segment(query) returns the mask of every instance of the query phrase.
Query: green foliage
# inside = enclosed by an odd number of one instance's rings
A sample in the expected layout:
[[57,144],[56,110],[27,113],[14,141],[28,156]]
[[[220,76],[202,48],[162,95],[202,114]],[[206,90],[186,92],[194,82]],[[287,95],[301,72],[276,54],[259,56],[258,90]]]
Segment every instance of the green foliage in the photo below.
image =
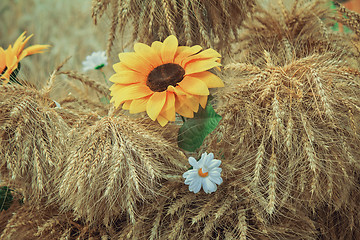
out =
[[10,82],[9,82],[10,84],[14,83],[16,84],[23,85],[17,80],[17,76],[20,70],[21,66],[20,62],[19,62],[17,67],[10,75],[10,79],[9,77]]
[[4,186],[5,187],[0,187],[0,211],[5,210],[7,210],[9,208],[13,201],[13,197],[11,193],[11,191],[8,187]]
[[201,146],[206,136],[212,132],[216,128],[222,117],[215,112],[211,104],[208,102],[205,109],[201,108],[199,110],[194,116],[194,118],[186,120],[183,125],[179,130],[178,137],[178,146],[183,149],[187,151],[193,152]]
[[[339,24],[338,22],[334,22],[334,25],[330,28],[334,31],[339,31]],[[352,30],[347,27],[348,26],[343,26],[343,29],[344,33],[352,33]],[[330,4],[330,9],[335,10],[337,9],[336,4],[335,6],[334,1],[331,1]],[[347,2],[345,1],[337,1],[340,2]],[[344,16],[342,16],[346,18],[348,17]]]

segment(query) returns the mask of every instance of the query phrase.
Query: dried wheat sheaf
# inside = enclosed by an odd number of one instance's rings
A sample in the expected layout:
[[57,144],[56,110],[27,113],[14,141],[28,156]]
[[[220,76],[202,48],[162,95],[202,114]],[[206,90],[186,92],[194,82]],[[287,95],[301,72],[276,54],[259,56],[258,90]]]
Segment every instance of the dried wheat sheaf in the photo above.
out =
[[222,153],[225,160],[231,162],[236,169],[247,169],[247,173],[241,180],[247,185],[262,208],[271,215],[286,202],[312,209],[319,205],[326,204],[337,209],[346,204],[352,191],[357,191],[357,177],[359,173],[360,145],[359,127],[357,123],[360,118],[360,72],[347,67],[345,63],[332,54],[313,55],[296,60],[284,66],[275,66],[266,53],[267,66],[261,69],[253,65],[242,63],[230,65],[232,72],[228,79],[228,85],[219,96],[220,101],[217,111],[224,117],[217,128],[208,140],[209,151]]
[[295,209],[285,208],[281,209],[278,217],[270,219],[254,203],[247,188],[243,184],[239,183],[241,176],[235,176],[231,165],[223,166],[224,170],[224,183],[220,185],[217,191],[211,194],[206,194],[203,192],[196,194],[188,191],[188,186],[184,186],[182,178],[174,179],[163,184],[162,187],[160,197],[154,202],[145,206],[143,210],[139,213],[143,221],[136,222],[135,224],[129,224],[119,232],[117,239],[184,239],[237,239],[241,240],[252,239],[315,239],[317,230],[312,220],[302,212]]
[[333,239],[345,240],[350,239],[360,239],[360,207],[359,205],[360,193],[358,189],[352,192],[350,198],[343,208],[339,209],[336,209],[326,204],[317,209],[313,214],[313,218],[317,223],[319,227],[321,233],[319,238],[320,240]]
[[116,31],[123,35],[128,24],[132,24],[133,32],[132,41],[140,41],[149,44],[156,40],[164,40],[168,35],[172,34],[176,36],[179,40],[180,45],[187,45],[200,44],[205,47],[214,47],[220,51],[230,51],[230,39],[237,35],[238,28],[243,20],[251,10],[255,4],[255,0],[230,0],[226,1],[208,0],[146,0],[142,1],[130,0],[93,0],[92,16],[95,22],[102,17],[105,11],[110,8],[112,21],[111,26],[107,52],[109,53],[116,37]]
[[48,195],[50,190],[53,186],[52,181],[53,174],[64,155],[64,143],[65,135],[68,130],[67,126],[61,117],[50,107],[54,102],[36,90],[20,86],[2,85],[0,88],[0,161],[1,178],[10,185],[22,190],[25,198],[37,201]]
[[0,239],[19,239],[23,240],[46,239],[57,239],[61,240],[76,239],[80,240],[91,239],[109,239],[109,234],[102,229],[97,227],[91,228],[89,226],[78,221],[74,221],[74,216],[70,213],[60,213],[56,207],[35,206],[24,203],[24,205],[14,204],[9,210],[11,211],[4,211],[0,213],[0,231],[1,229]]
[[[348,60],[359,57],[359,54],[355,54],[348,36],[339,32],[334,32],[329,28],[334,24],[335,12],[330,11],[328,4],[321,0],[307,1],[309,0],[296,0],[288,8],[281,4],[274,3],[270,8],[265,8],[257,5],[254,10],[254,14],[244,21],[240,30],[239,39],[235,47],[239,50],[233,55],[240,62],[249,62],[260,67],[267,64],[263,56],[264,49],[269,53],[275,65],[282,65],[289,64],[292,60],[305,57],[314,54],[320,54],[334,51]],[[346,55],[343,53],[346,49]]]
[[124,115],[117,117],[104,117],[88,128],[83,133],[74,136],[72,152],[64,164],[58,180],[60,203],[64,210],[73,210],[77,217],[91,224],[103,224],[108,227],[118,218],[128,218],[133,224],[136,220],[137,208],[158,195],[158,191],[162,182],[175,174],[179,175],[186,170],[185,166],[187,161],[183,153],[165,139],[157,127],[138,120],[132,120]]

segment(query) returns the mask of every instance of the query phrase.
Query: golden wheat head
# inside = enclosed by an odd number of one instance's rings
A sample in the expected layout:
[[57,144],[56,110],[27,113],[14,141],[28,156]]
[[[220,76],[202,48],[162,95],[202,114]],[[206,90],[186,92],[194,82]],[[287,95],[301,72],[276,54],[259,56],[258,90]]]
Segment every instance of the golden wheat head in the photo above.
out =
[[349,68],[332,54],[315,55],[306,58],[298,59],[283,67],[275,66],[267,54],[268,66],[262,69],[244,64],[233,65],[232,77],[228,77],[228,86],[221,93],[218,111],[224,117],[210,138],[210,151],[215,152],[223,152],[225,160],[231,162],[236,169],[247,169],[247,174],[241,181],[246,182],[254,197],[269,215],[276,213],[276,209],[286,203],[291,203],[313,209],[318,205],[327,204],[337,209],[346,204],[352,191],[357,191],[356,183],[359,172],[360,144],[359,128],[357,122],[360,118],[360,86],[359,71]]
[[181,174],[185,170],[186,160],[185,155],[162,137],[159,131],[153,131],[151,127],[138,121],[134,121],[125,116],[118,117],[104,117],[92,126],[87,128],[84,133],[74,139],[74,147],[63,168],[63,172],[59,173],[59,191],[62,208],[66,210],[73,210],[77,216],[90,224],[102,224],[109,226],[117,218],[127,216],[131,223],[136,221],[137,207],[158,195],[158,190],[162,182],[173,174]]
[[[189,192],[188,187],[183,182],[181,177],[173,179],[167,182],[163,183],[160,196],[150,204],[147,204],[139,214],[143,221],[139,221],[134,224],[129,224],[119,232],[118,240],[128,238],[135,239],[206,239],[238,239],[242,240],[251,239],[314,239],[316,235],[316,227],[312,220],[302,212],[285,208],[280,210],[281,214],[276,218],[269,219],[259,207],[251,200],[251,194],[243,183],[241,183],[241,178],[244,173],[234,172],[230,163],[223,165],[223,175],[224,181],[218,188],[216,192],[207,194],[202,191],[196,194]],[[286,231],[283,226],[287,226],[286,228],[292,230]]]
[[46,196],[53,185],[51,180],[54,172],[58,165],[61,161],[64,154],[64,144],[65,134],[68,130],[67,126],[60,116],[50,107],[52,101],[44,97],[36,90],[19,86],[4,85],[0,87],[0,148],[1,160],[0,164],[1,174],[1,178],[7,182],[10,186],[16,186],[24,191],[24,197],[34,200],[39,200],[42,196]]
[[[46,207],[43,205],[38,205],[34,206],[27,203],[23,205],[15,204],[9,209],[0,213],[0,232],[1,230],[0,239],[18,239],[27,240],[58,239],[62,240],[69,239],[76,239],[80,240],[91,239],[109,239],[109,234],[102,229],[97,227],[93,228],[89,228],[89,226],[78,221],[74,221],[74,216],[70,213],[60,213],[56,207]],[[3,220],[6,221],[3,225]],[[6,214],[7,212],[11,214]]]
[[108,54],[114,42],[117,31],[122,37],[128,25],[132,24],[133,36],[131,41],[140,41],[149,44],[156,40],[163,40],[169,35],[175,35],[179,40],[180,45],[189,45],[200,44],[207,47],[214,47],[220,51],[229,51],[231,41],[237,34],[241,22],[251,10],[255,3],[253,0],[231,0],[227,1],[207,0],[148,0],[144,1],[128,0],[93,0],[93,4],[92,15],[95,22],[102,17],[108,7],[112,20],[108,42]]
[[[246,61],[258,66],[265,66],[266,62],[263,56],[264,49],[269,53],[275,65],[284,65],[290,63],[292,60],[305,57],[314,54],[320,54],[332,51],[343,55],[343,57],[354,58],[354,51],[350,51],[351,45],[347,36],[331,30],[330,26],[334,24],[332,20],[335,16],[326,3],[322,0],[309,1],[304,0],[293,1],[293,5],[288,8],[281,4],[274,3],[274,6],[267,8],[257,5],[254,10],[254,14],[243,22],[236,47],[240,49],[235,53],[235,57],[241,62]],[[346,49],[347,55],[343,54]]]

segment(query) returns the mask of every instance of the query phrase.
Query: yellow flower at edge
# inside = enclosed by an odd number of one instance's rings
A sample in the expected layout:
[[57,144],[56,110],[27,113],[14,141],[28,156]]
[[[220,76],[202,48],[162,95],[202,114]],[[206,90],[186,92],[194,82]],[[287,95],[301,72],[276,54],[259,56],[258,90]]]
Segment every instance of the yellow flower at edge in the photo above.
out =
[[187,118],[193,118],[200,105],[205,109],[209,92],[209,88],[223,87],[224,85],[221,79],[207,70],[221,66],[220,61],[221,55],[211,48],[203,51],[201,46],[197,45],[191,47],[185,46],[178,46],[178,41],[176,37],[171,35],[162,42],[157,41],[153,42],[151,46],[141,43],[135,43],[134,48],[135,52],[127,52],[119,54],[120,63],[115,63],[113,67],[116,73],[110,77],[110,81],[114,83],[110,88],[112,97],[111,102],[114,102],[115,107],[119,107],[122,103],[122,108],[132,113],[146,112],[153,121],[157,120],[161,126],[165,126],[169,121],[175,121],[175,112]]
[[42,53],[42,51],[50,47],[50,45],[34,45],[24,49],[25,46],[28,41],[33,35],[29,35],[26,39],[25,34],[27,32],[23,32],[18,38],[15,42],[13,46],[11,45],[5,50],[0,47],[0,79],[5,79],[4,83],[8,82],[11,74],[18,66],[18,64],[24,57],[38,53]]

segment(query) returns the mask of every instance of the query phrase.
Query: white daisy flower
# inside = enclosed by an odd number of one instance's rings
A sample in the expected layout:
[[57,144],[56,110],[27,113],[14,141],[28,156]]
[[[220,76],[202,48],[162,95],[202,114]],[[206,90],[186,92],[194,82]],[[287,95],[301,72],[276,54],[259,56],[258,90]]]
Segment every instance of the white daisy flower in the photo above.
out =
[[97,51],[99,52],[94,52],[90,55],[88,55],[84,61],[82,63],[83,67],[83,71],[93,70],[97,70],[107,65],[107,57],[105,51]]
[[196,193],[200,191],[201,187],[203,187],[205,193],[211,193],[217,191],[217,185],[220,185],[224,180],[220,177],[222,169],[218,167],[220,166],[221,162],[220,160],[214,159],[214,154],[212,153],[207,154],[206,152],[202,154],[200,161],[196,161],[196,159],[192,157],[189,158],[189,162],[193,169],[189,170],[182,175],[185,179],[185,184],[189,185],[189,191]]

